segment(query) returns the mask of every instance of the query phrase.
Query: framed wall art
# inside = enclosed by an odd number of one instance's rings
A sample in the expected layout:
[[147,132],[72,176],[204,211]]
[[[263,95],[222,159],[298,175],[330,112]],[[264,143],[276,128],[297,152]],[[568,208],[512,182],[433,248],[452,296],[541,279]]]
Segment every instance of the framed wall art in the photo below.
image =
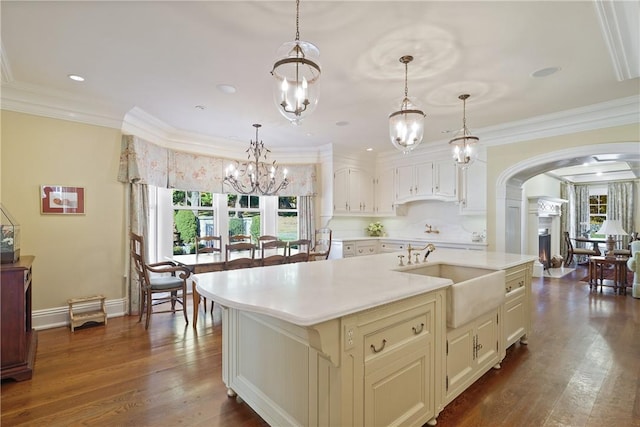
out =
[[41,190],[41,214],[85,214],[85,195],[84,188],[80,187],[71,187],[51,185],[42,185]]

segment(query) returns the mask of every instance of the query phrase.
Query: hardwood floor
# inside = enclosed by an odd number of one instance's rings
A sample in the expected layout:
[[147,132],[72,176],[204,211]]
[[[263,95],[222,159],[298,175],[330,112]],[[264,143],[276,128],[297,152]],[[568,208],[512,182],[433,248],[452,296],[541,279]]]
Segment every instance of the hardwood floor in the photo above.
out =
[[[34,376],[29,382],[3,382],[1,392],[1,425],[58,426],[84,425],[127,426],[266,426],[265,422],[245,404],[227,397],[221,378],[221,338],[220,315],[216,309],[213,316],[201,314],[197,330],[185,325],[181,313],[154,315],[149,331],[134,317],[110,318],[107,326],[84,327],[71,334],[69,327],[40,331]],[[614,295],[611,288],[605,288],[603,293],[590,293],[587,283],[577,281],[587,273],[583,267],[560,279],[534,278],[533,332],[527,346],[516,344],[508,349],[500,370],[491,370],[447,407],[438,418],[438,426],[640,426],[640,299]]]

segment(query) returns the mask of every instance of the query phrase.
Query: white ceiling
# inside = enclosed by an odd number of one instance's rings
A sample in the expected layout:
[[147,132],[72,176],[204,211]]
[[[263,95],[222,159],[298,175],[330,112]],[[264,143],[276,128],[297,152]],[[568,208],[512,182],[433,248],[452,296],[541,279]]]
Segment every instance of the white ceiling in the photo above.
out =
[[[320,102],[315,112],[298,127],[289,124],[277,111],[272,99],[270,73],[278,47],[295,36],[295,1],[139,1],[30,2],[2,0],[1,9],[3,92],[28,94],[32,103],[58,103],[59,107],[121,119],[129,112],[142,110],[175,134],[204,136],[212,141],[245,146],[255,135],[252,123],[263,123],[259,134],[269,148],[292,149],[316,148],[331,143],[339,149],[359,151],[371,146],[377,152],[389,150],[387,115],[398,108],[404,89],[404,68],[398,57],[409,53],[416,58],[409,66],[409,95],[418,100],[427,115],[426,142],[445,142],[462,123],[461,93],[472,94],[467,104],[467,124],[482,140],[482,129],[640,94],[638,74],[620,72],[609,50],[610,39],[604,37],[598,12],[606,1],[521,1],[499,2],[475,1],[301,1],[300,38],[318,45],[322,69]],[[560,71],[545,78],[533,78],[530,73],[548,67],[560,67]],[[222,93],[216,86],[223,84],[236,86],[235,94]],[[81,84],[67,78],[70,73],[82,75],[87,80]],[[632,11],[640,11],[639,2],[629,2]]]

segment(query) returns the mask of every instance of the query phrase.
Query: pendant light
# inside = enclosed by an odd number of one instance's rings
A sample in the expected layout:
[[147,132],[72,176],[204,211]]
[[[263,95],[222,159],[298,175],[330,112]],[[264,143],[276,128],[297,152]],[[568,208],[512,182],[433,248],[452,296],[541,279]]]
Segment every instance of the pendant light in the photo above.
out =
[[319,81],[321,70],[318,62],[319,50],[314,44],[299,40],[299,7],[300,1],[296,0],[296,35],[294,41],[284,43],[278,50],[277,54],[280,59],[276,61],[271,72],[275,80],[273,89],[274,101],[280,113],[292,123],[298,125],[302,119],[312,113],[317,106],[319,95]]
[[466,125],[466,100],[471,96],[468,94],[461,94],[458,98],[463,101],[463,126],[449,142],[449,143],[453,148],[452,154],[455,162],[459,168],[464,169],[470,165],[477,157],[477,149],[476,145],[479,141],[479,138],[471,134]]
[[389,115],[389,129],[391,142],[396,148],[406,154],[416,148],[423,140],[425,115],[408,96],[408,64],[414,59],[413,56],[405,55],[398,60],[405,65],[405,86],[404,97],[400,106],[400,110],[394,112]]

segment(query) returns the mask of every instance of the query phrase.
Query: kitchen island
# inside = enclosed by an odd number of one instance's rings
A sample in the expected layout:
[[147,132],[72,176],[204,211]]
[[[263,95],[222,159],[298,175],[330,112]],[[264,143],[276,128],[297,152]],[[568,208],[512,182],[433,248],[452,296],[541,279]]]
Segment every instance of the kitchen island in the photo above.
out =
[[[435,424],[437,415],[453,397],[448,391],[447,338],[452,329],[447,327],[447,291],[454,283],[448,278],[408,273],[416,265],[399,267],[396,252],[369,256],[195,275],[199,294],[216,301],[222,308],[223,330],[223,358],[222,375],[230,396],[237,394],[271,425],[353,426]],[[432,254],[426,264],[442,262],[489,270],[506,270],[509,282],[509,270],[528,271],[530,281],[533,256],[501,253],[442,249]],[[504,357],[504,340],[500,339],[491,359],[482,358],[493,366]],[[481,371],[476,370],[458,385],[474,381]],[[476,334],[482,324],[471,322],[465,325]],[[530,330],[525,321],[518,329],[521,338]],[[500,315],[505,304],[494,310]],[[473,358],[481,358],[475,349]],[[501,328],[495,335],[504,336]],[[455,396],[463,390],[458,386]]]

